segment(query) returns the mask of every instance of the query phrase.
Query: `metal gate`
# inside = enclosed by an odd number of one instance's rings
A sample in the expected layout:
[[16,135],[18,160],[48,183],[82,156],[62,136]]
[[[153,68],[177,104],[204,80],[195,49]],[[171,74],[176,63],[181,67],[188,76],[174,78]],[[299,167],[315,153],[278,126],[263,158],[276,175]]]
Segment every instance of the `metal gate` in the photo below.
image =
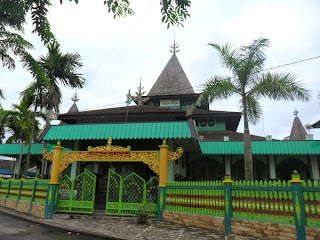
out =
[[152,177],[146,184],[145,180],[135,173],[131,173],[131,174],[124,178],[123,178],[113,170],[109,169],[107,189],[106,206],[106,214],[110,215],[135,215],[137,211],[142,208],[146,205],[148,205],[148,212],[150,216],[156,216],[157,212],[157,198],[159,181],[157,177]]
[[59,189],[57,208],[57,212],[83,213],[93,213],[94,209],[95,196],[96,182],[96,175],[89,171],[90,170],[85,169],[84,172],[79,175],[73,180],[72,180],[66,175],[60,180]]

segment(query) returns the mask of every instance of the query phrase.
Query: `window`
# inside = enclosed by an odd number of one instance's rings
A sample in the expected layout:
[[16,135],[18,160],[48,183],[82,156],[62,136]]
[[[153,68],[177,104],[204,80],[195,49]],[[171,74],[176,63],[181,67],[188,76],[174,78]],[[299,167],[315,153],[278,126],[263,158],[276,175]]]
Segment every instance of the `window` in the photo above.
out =
[[207,125],[207,121],[205,120],[201,120],[200,123],[201,128],[202,127],[206,127]]
[[208,122],[208,126],[211,127],[215,127],[215,120],[214,119],[210,119]]

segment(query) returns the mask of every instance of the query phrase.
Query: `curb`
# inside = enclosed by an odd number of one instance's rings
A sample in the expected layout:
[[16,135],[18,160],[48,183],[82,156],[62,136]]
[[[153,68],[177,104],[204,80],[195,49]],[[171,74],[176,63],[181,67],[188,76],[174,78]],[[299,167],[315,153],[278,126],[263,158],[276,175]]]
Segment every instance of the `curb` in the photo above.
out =
[[90,231],[81,230],[71,227],[65,227],[64,225],[54,224],[56,223],[47,222],[46,219],[37,218],[33,216],[30,216],[26,214],[14,211],[14,210],[2,207],[0,207],[0,213],[2,212],[9,215],[26,220],[34,223],[48,227],[55,229],[62,230],[67,232],[71,232],[78,233],[89,236],[101,238],[107,238],[111,240],[126,240],[122,238],[117,238],[110,236],[106,234],[89,232]]

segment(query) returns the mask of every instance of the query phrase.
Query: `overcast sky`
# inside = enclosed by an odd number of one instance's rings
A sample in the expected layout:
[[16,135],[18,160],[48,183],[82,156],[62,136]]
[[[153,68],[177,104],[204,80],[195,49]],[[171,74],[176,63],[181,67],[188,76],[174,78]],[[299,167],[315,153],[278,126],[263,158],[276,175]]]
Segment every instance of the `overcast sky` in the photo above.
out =
[[[227,0],[223,1],[211,0],[193,0],[190,11],[191,17],[185,23],[185,27],[167,29],[165,24],[161,23],[160,0],[130,0],[135,14],[124,19],[114,18],[100,0],[93,1],[80,0],[78,5],[67,0],[61,5],[55,0],[49,10],[49,18],[52,30],[62,47],[63,53],[76,52],[82,56],[84,66],[81,71],[87,80],[85,87],[78,92],[80,100],[77,104],[80,111],[99,108],[124,106],[128,89],[135,92],[141,78],[147,94],[171,56],[169,48],[173,43],[174,30],[181,51],[177,55],[192,86],[197,90],[211,76],[218,74],[227,75],[228,71],[222,68],[217,53],[208,43],[230,43],[234,46],[247,45],[254,39],[261,37],[270,39],[271,45],[267,52],[268,59],[265,68],[273,67],[313,57],[320,56],[320,2],[315,0],[304,1],[284,0],[250,1]],[[280,68],[273,71],[292,72],[313,94],[310,102],[276,102],[265,99],[260,100],[263,110],[263,120],[255,126],[250,126],[251,133],[260,136],[271,135],[275,138],[282,139],[290,134],[294,117],[293,113],[296,107],[303,125],[308,123],[312,124],[320,119],[319,101],[316,94],[319,92],[320,58]],[[1,74],[1,87],[7,100],[0,100],[3,107],[8,110],[13,103],[19,103],[19,95],[33,79],[31,75],[22,68],[18,61],[16,70],[10,71],[3,67],[0,68]],[[47,52],[38,37],[31,33],[32,29],[30,17],[27,17],[28,23],[25,28],[25,38],[34,44],[35,49],[32,53],[36,58]],[[218,101],[210,106],[210,110],[238,111],[238,98],[235,97],[224,101]],[[69,110],[72,104],[71,98],[75,91],[61,86],[64,97],[60,110],[61,114]],[[316,139],[320,139],[320,129],[311,130]],[[237,131],[243,132],[242,120]]]

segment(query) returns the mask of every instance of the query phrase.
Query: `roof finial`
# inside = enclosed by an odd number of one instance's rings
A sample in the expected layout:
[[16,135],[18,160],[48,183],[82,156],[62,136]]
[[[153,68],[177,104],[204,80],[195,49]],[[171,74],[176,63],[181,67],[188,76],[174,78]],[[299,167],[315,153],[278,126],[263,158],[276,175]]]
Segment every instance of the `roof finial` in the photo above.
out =
[[294,114],[296,118],[297,116],[299,112],[300,111],[297,111],[296,107],[295,110],[293,113],[293,116]]
[[175,31],[174,34],[174,44],[169,47],[174,50],[169,50],[169,52],[175,54],[179,52],[181,50],[178,49],[179,47],[177,43],[175,41]]
[[140,83],[139,87],[137,87],[138,92],[135,92],[136,96],[132,96],[132,99],[137,102],[138,105],[142,105],[150,99],[147,97],[143,97],[143,95],[147,92],[143,91],[144,87],[142,87],[141,76],[140,78]]
[[81,99],[78,98],[77,89],[76,91],[72,98],[70,99],[75,103]]

